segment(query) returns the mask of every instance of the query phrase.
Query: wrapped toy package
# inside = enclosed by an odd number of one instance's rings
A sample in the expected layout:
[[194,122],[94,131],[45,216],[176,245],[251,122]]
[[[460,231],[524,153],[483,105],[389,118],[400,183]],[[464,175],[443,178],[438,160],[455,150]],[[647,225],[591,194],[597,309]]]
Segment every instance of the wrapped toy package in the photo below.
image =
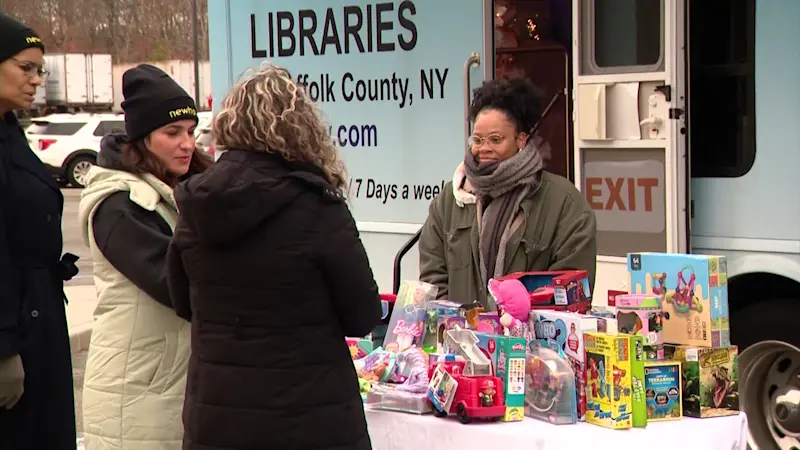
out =
[[414,346],[422,348],[422,339],[425,328],[426,310],[426,302],[435,300],[438,290],[436,286],[418,281],[402,281],[391,316],[383,346],[385,350],[398,353]]

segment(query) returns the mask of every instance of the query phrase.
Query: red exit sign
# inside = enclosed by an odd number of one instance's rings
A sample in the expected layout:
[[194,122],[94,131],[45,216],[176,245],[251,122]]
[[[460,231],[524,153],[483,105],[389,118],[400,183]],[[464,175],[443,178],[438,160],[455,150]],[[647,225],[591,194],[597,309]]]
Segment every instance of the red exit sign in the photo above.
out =
[[[635,178],[631,177],[623,178],[619,177],[615,178],[587,177],[585,181],[585,191],[587,200],[594,210],[636,211],[640,209],[649,212],[653,211],[653,201],[654,189],[659,187],[660,180],[656,178]],[[642,201],[637,202],[637,189],[640,190]]]

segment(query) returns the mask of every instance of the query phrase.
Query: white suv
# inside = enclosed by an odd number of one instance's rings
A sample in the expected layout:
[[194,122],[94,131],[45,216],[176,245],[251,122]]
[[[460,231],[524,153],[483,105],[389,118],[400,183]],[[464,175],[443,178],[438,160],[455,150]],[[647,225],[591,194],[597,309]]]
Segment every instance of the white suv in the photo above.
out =
[[112,132],[125,132],[124,115],[112,114],[93,114],[79,113],[77,114],[55,114],[33,119],[26,131],[29,144],[33,150],[59,181],[77,187],[84,187],[86,173],[95,164],[102,137]]

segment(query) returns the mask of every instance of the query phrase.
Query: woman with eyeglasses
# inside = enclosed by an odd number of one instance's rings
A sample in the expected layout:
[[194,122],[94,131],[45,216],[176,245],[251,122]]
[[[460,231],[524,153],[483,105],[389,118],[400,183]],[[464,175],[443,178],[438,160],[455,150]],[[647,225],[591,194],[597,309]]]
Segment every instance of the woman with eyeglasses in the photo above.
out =
[[13,111],[31,108],[36,90],[42,84],[45,73],[42,68],[44,52],[42,40],[32,29],[0,12],[0,448],[19,450],[75,450],[76,441],[71,354],[65,311],[63,283],[77,273],[75,255],[62,255],[61,217],[63,208],[63,197],[59,187],[29,146],[26,137]]
[[470,112],[473,130],[464,160],[456,169],[453,180],[433,202],[419,241],[420,279],[438,286],[439,297],[463,303],[477,301],[491,311],[495,308],[487,294],[487,282],[491,278],[516,272],[572,269],[587,270],[593,286],[596,258],[596,225],[594,213],[583,196],[569,180],[546,171],[545,166],[549,156],[549,145],[535,135],[534,130],[541,117],[541,99],[531,81],[524,77],[490,81],[475,90]]

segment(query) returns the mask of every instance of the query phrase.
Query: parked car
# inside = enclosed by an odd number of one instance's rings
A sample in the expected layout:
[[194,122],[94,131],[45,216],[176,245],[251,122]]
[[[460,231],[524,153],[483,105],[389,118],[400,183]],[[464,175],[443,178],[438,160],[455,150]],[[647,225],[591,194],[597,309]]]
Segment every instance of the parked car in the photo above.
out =
[[55,114],[33,119],[26,131],[29,144],[40,159],[61,183],[75,187],[84,187],[86,175],[91,166],[95,164],[102,137],[112,132],[125,132],[124,115],[114,114],[95,114],[79,113],[77,114]]
[[198,123],[195,129],[195,136],[196,138],[200,136],[199,131],[205,129],[211,129],[213,117],[213,113],[209,111],[203,112],[198,112]]

